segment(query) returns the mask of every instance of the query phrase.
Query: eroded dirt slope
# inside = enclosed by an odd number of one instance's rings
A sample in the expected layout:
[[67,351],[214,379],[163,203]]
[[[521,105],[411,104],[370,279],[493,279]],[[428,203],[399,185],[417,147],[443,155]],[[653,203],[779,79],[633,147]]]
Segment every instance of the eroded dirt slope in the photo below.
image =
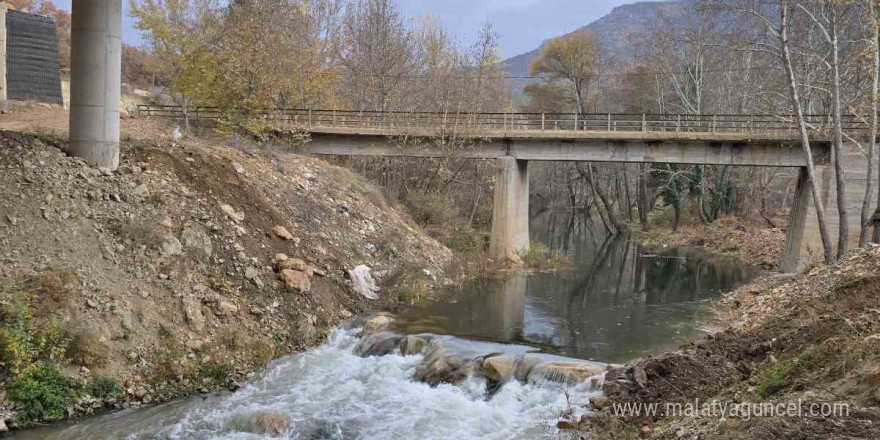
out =
[[[168,399],[182,392],[227,385],[260,368],[272,358],[317,344],[341,320],[365,311],[383,309],[397,302],[396,292],[378,292],[379,299],[369,300],[354,290],[346,272],[359,265],[369,266],[378,277],[407,266],[431,285],[444,283],[443,268],[451,258],[449,250],[421,233],[403,214],[388,206],[374,188],[346,170],[316,159],[289,154],[249,153],[219,142],[158,138],[148,141],[123,141],[122,164],[117,172],[102,172],[64,154],[66,140],[0,130],[0,306],[24,302],[33,312],[35,326],[58,319],[71,339],[71,348],[62,363],[68,372],[86,378],[100,375],[120,380],[127,394],[109,403],[120,408]],[[287,287],[278,275],[277,253],[303,261],[290,266],[309,278],[292,280]],[[0,417],[11,415],[0,384]],[[9,365],[0,368],[0,376],[10,376]]]

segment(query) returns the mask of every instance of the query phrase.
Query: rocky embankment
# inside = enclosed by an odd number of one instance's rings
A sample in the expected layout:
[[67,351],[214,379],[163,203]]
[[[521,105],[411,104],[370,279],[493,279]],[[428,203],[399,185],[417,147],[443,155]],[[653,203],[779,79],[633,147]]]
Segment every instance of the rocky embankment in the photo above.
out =
[[378,191],[350,172],[315,159],[288,154],[250,154],[237,148],[203,140],[124,141],[121,167],[115,172],[95,169],[65,154],[66,140],[0,131],[0,326],[0,423],[0,428],[91,412],[104,407],[127,408],[164,401],[191,392],[232,386],[276,357],[316,345],[341,321],[366,311],[390,308],[398,301],[394,293],[378,290],[375,281],[405,269],[421,284],[441,285],[452,253],[425,235],[402,214],[386,204]]
[[[836,265],[816,267],[798,276],[778,275],[766,277],[727,295],[724,301],[730,305],[730,329],[671,352],[641,360],[630,365],[621,377],[606,377],[601,404],[581,427],[583,438],[620,439],[643,437],[666,439],[777,439],[781,438],[824,439],[829,438],[880,439],[880,272],[880,248],[856,250]],[[750,410],[749,415],[737,414],[731,405],[741,408],[756,405],[768,405],[787,410],[793,406],[796,416],[770,416],[765,406],[761,416]],[[666,403],[691,404],[699,411],[716,402],[715,413],[667,414]],[[615,405],[659,404],[657,414],[622,414]],[[837,413],[821,414],[825,410],[834,411],[835,405],[841,410]],[[720,405],[726,405],[728,412],[720,413]]]

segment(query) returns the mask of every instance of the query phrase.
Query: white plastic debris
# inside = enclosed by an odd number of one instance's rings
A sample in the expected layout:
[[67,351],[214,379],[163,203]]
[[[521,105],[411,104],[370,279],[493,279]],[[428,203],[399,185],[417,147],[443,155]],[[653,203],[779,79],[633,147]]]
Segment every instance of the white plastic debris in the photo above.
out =
[[379,297],[375,294],[381,289],[377,285],[371,274],[371,268],[365,265],[360,265],[351,270],[347,271],[350,279],[356,291],[366,298],[371,299],[376,299]]

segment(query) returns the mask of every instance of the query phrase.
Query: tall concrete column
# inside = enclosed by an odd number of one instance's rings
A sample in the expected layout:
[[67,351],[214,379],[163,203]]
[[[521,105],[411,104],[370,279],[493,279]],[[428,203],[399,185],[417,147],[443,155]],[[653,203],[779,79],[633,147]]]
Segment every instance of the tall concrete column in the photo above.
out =
[[7,31],[6,22],[7,10],[4,4],[0,3],[0,110],[4,107],[8,98],[7,85]]
[[809,174],[806,168],[802,167],[800,169],[790,213],[790,217],[786,240],[780,262],[780,270],[784,272],[796,272],[798,268],[801,254],[801,250],[807,218],[810,209],[811,194]]
[[529,249],[529,184],[528,161],[516,159],[508,156],[497,159],[499,169],[495,187],[492,229],[490,252],[494,258],[509,260],[515,262],[521,261],[519,254]]
[[70,142],[72,155],[81,157],[94,166],[116,170],[119,162],[121,75],[121,0],[73,0],[72,19],[70,107]]

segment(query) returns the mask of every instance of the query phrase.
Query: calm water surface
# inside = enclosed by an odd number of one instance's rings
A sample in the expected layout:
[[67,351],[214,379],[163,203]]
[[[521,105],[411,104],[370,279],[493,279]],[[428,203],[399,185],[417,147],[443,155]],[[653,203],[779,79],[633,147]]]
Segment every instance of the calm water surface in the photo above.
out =
[[609,237],[600,222],[566,212],[546,211],[531,221],[531,238],[570,255],[574,267],[557,273],[517,274],[498,280],[477,281],[462,288],[448,291],[436,299],[411,308],[402,313],[397,325],[403,332],[430,332],[471,338],[520,343],[540,347],[545,351],[567,356],[609,362],[622,362],[674,347],[703,336],[716,320],[713,303],[721,294],[751,280],[761,272],[757,269],[697,252],[674,249],[652,252],[625,236]]

